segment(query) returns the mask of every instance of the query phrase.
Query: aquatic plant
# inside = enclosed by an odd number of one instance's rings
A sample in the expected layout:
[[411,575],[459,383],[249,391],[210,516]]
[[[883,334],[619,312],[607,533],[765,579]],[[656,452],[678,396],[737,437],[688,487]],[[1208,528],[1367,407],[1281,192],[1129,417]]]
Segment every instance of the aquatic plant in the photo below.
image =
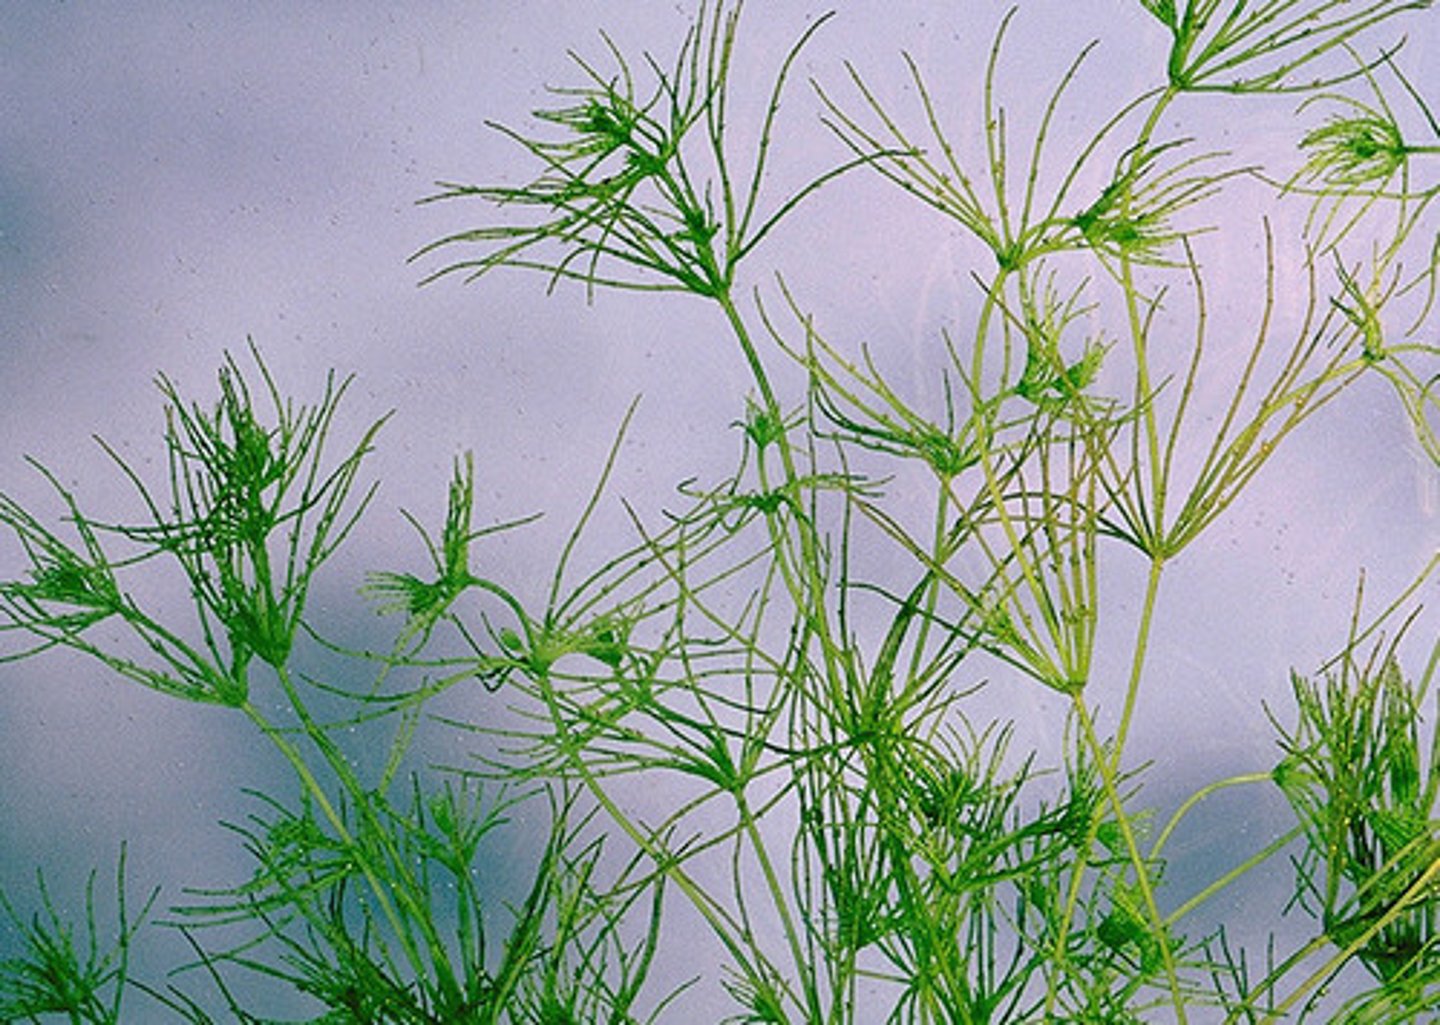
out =
[[[590,536],[631,423],[628,416],[538,599],[478,571],[471,547],[524,521],[477,529],[473,460],[456,461],[438,534],[410,516],[430,565],[373,572],[362,588],[399,627],[387,649],[355,651],[329,640],[306,603],[312,584],[373,504],[363,473],[385,423],[375,419],[335,454],[348,382],[330,379],[313,405],[296,405],[251,346],[252,371],[227,358],[213,407],[189,401],[163,376],[165,473],[158,484],[106,445],[148,516],[140,523],[93,516],[50,469],[61,525],[1,495],[0,515],[25,563],[0,584],[7,661],[67,647],[156,692],[239,712],[294,770],[297,797],[255,793],[256,813],[230,828],[254,859],[253,875],[225,890],[188,890],[162,921],[191,940],[198,975],[231,1019],[254,1022],[226,978],[258,972],[313,998],[317,1022],[692,1021],[687,1000],[723,989],[733,1022],[1044,1022],[1425,1020],[1439,1007],[1435,731],[1423,725],[1440,642],[1417,677],[1403,669],[1399,639],[1425,633],[1409,604],[1440,556],[1378,614],[1357,613],[1332,663],[1294,678],[1295,715],[1271,709],[1280,751],[1273,768],[1208,783],[1161,823],[1128,751],[1141,696],[1167,688],[1148,663],[1166,570],[1222,517],[1289,439],[1367,378],[1387,383],[1438,469],[1431,311],[1440,247],[1425,171],[1437,125],[1387,32],[1430,4],[1416,0],[1140,0],[1167,40],[1149,84],[1112,110],[1086,110],[1082,145],[1062,150],[1055,118],[1092,62],[1093,45],[1060,71],[1025,143],[1015,146],[1001,69],[1022,5],[1000,19],[984,65],[979,118],[945,108],[926,68],[905,57],[917,111],[903,111],[856,68],[813,89],[836,153],[792,190],[771,195],[800,55],[824,35],[820,17],[786,51],[765,90],[758,125],[732,124],[743,2],[702,3],[672,60],[630,58],[612,41],[527,129],[500,128],[537,167],[526,185],[445,184],[428,202],[484,205],[490,218],[415,253],[428,281],[531,269],[551,287],[685,292],[710,305],[751,372],[752,395],[736,395],[739,457],[729,476],[682,485],[678,507],[657,516],[629,507],[629,541]],[[978,244],[973,318],[936,340],[940,403],[907,398],[863,339],[844,337],[784,274],[742,276],[793,213],[869,173],[889,181]],[[213,1019],[193,987],[131,978],[126,952],[156,899],[129,915],[121,860],[117,938],[103,953],[90,905],[81,948],[42,883],[34,917],[3,901],[26,946],[0,965],[0,1018],[116,1022],[125,992],[192,1023]],[[1205,798],[1230,787],[1273,787],[1295,811],[1295,826],[1188,893],[1167,874],[1167,846]],[[1281,857],[1294,866],[1294,905],[1315,919],[1312,939],[1257,963],[1224,929],[1195,934],[1193,913],[1257,868]],[[1227,197],[1260,203],[1261,301],[1242,353],[1216,354],[1204,244]],[[1163,133],[1183,100],[1228,105],[1298,96],[1296,170]],[[442,691],[477,687],[502,699],[509,715],[443,722],[473,740],[477,761],[427,773],[405,769],[418,725]],[[1042,687],[1067,709],[1056,750],[1016,750],[1013,724],[978,720],[969,698],[983,678],[993,687]],[[547,824],[523,897],[498,908],[481,853],[519,807]],[[128,581],[165,562],[180,572],[195,611],[184,623],[150,607]],[[1122,680],[1096,674],[1101,609],[1129,623]],[[297,671],[295,646],[310,643],[369,671],[361,685]],[[1118,559],[1138,560],[1145,584],[1133,608],[1110,610],[1103,583]],[[894,475],[919,468],[927,480],[922,526],[891,490]],[[378,766],[346,748],[360,728],[391,730]],[[714,949],[717,972],[696,968],[676,919]],[[1304,295],[1280,309],[1281,266],[1299,275]],[[1303,237],[1276,239],[1286,205],[1299,205]],[[1339,1006],[1322,996],[1347,965],[1352,971]],[[1397,88],[1423,127],[1401,127]],[[663,787],[662,809],[634,799]]]

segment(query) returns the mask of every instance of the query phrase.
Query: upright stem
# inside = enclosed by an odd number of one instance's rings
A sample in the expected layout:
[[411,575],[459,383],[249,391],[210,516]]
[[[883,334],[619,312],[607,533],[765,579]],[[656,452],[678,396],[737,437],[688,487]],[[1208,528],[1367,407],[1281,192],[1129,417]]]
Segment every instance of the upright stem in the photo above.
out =
[[[1164,562],[1163,556],[1155,556],[1152,561],[1140,617],[1124,703],[1113,749],[1107,753],[1094,728],[1093,718],[1083,699],[1083,692],[1074,695],[1072,706],[1080,724],[1085,743],[1095,760],[1108,804],[1120,829],[1164,963],[1171,997],[1179,1024],[1185,1025],[1186,1016],[1173,953],[1170,948],[1165,919],[1156,903],[1148,867],[1141,851],[1118,787],[1122,755],[1132,719],[1143,671]],[[1080,893],[1088,866],[1088,853],[1096,841],[1101,823],[1101,815],[1093,814],[1071,878],[1054,952],[1056,962],[1063,962],[1073,919],[1080,903]],[[1047,1014],[1052,1010],[1059,989],[1053,986],[1047,996]]]
[[241,708],[292,765],[304,789],[314,798],[349,854],[355,859],[385,917],[419,977],[426,975],[424,960],[410,930],[418,927],[436,981],[447,996],[458,997],[461,988],[450,967],[449,954],[423,901],[416,895],[421,890],[411,872],[406,856],[394,846],[392,826],[376,815],[369,792],[356,775],[352,765],[306,708],[286,667],[275,670],[288,700],[308,738],[315,744],[345,793],[349,794],[368,833],[387,849],[389,865],[376,859],[370,845],[357,838],[334,806],[298,749],[248,701]]
[[[1153,937],[1159,946],[1168,986],[1178,1025],[1186,1025],[1185,1001],[1180,989],[1178,972],[1169,941],[1165,918],[1159,910],[1148,868],[1118,788],[1118,771],[1106,758],[1103,746],[1094,729],[1094,723],[1081,695],[1076,695],[1073,704],[1085,741],[1100,768],[1101,782],[1121,833],[1153,931]],[[1092,819],[1092,829],[1098,829],[1099,816]],[[1120,746],[1117,742],[1114,758],[1118,759]],[[1088,849],[1093,839],[1086,843]]]
[[[1139,411],[1136,430],[1143,430],[1146,462],[1149,471],[1150,503],[1153,542],[1158,546],[1165,535],[1165,510],[1168,462],[1162,456],[1157,406],[1153,400],[1155,388],[1149,360],[1148,334],[1145,316],[1140,307],[1140,290],[1135,281],[1133,260],[1122,253],[1119,263],[1121,288],[1123,292],[1136,374],[1134,399]],[[1134,147],[1135,160],[1141,160],[1163,114],[1177,94],[1173,86],[1161,93],[1142,127]],[[1121,212],[1128,217],[1132,198],[1128,194],[1122,198]]]
[[[800,548],[798,568],[791,565],[781,518],[783,506],[767,516],[771,548],[783,579],[809,630],[815,633],[825,667],[824,679],[832,684],[843,677],[828,613],[826,576],[814,528],[801,502],[801,474],[791,441],[784,427],[784,413],[747,327],[727,288],[716,296],[749,366],[767,416],[778,426],[775,441],[781,462],[784,491],[792,503]],[[768,892],[781,922],[795,967],[802,977],[807,1014],[818,1023],[822,1014],[812,966],[808,963],[780,881],[742,793],[736,795],[748,839],[764,873]],[[757,470],[762,488],[770,490],[763,450],[757,453]],[[839,694],[827,694],[828,700],[835,701]]]
[[383,914],[417,974],[423,974],[424,964],[419,952],[412,944],[389,894],[341,815],[332,802],[297,747],[288,740],[282,731],[271,723],[260,710],[247,700],[239,708],[275,747],[292,767],[303,789],[315,802],[340,841],[348,851],[354,852],[357,863]]
[[[716,297],[745,356],[768,416],[782,428],[777,432],[776,445],[781,460],[785,492],[794,502],[800,548],[799,580],[795,575],[796,568],[790,565],[776,512],[767,517],[770,526],[772,546],[787,586],[805,614],[808,627],[816,632],[826,666],[826,679],[835,680],[840,669],[835,659],[836,648],[827,611],[825,575],[814,529],[799,502],[799,484],[802,478],[788,433],[783,429],[784,412],[776,397],[764,366],[746,325],[729,292],[725,290]],[[757,463],[763,486],[768,488],[763,451],[757,455]]]
[[[573,736],[566,714],[561,708],[550,678],[546,675],[536,679],[555,727],[561,736],[565,758],[585,788],[607,815],[626,835],[639,851],[643,851],[656,866],[657,871],[677,886],[705,921],[720,942],[738,963],[745,963],[748,955],[742,939],[749,942],[750,953],[756,953],[753,938],[737,928],[700,883],[696,882],[673,855],[619,806],[586,763],[579,750],[583,743]],[[807,987],[807,1003],[814,1001],[813,987]],[[746,828],[753,828],[753,822],[746,820]],[[793,941],[795,935],[793,928],[790,932]],[[742,808],[742,815],[749,812]]]
[[1118,773],[1122,754],[1133,720],[1148,650],[1161,579],[1166,560],[1163,554],[1152,554],[1131,660],[1124,701],[1115,735],[1114,749],[1109,768],[1111,772]]

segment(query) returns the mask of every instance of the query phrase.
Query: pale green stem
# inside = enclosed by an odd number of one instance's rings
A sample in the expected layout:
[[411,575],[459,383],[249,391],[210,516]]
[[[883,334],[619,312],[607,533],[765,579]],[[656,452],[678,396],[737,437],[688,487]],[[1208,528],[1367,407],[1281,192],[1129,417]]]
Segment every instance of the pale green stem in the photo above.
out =
[[413,946],[387,891],[367,859],[363,855],[348,827],[299,751],[248,699],[238,707],[276,748],[291,766],[303,788],[315,801],[338,838],[347,850],[355,852],[356,860],[385,918],[405,952],[408,959],[418,974],[423,974],[424,964],[418,949]]
[[1150,854],[1152,860],[1160,858],[1165,845],[1184,817],[1202,801],[1215,793],[1231,787],[1255,783],[1267,783],[1273,780],[1271,772],[1258,772],[1235,776],[1213,782],[1199,789],[1183,802],[1171,817],[1153,845]]
[[[940,574],[927,570],[930,580],[924,603],[924,614],[919,617],[919,623],[910,661],[909,676],[913,679],[919,674],[926,645],[934,621],[940,595]],[[945,542],[950,501],[950,480],[946,477],[937,490],[937,505],[933,527],[932,544],[928,565],[937,567],[943,564],[945,557]]]
[[[1108,757],[1096,734],[1081,695],[1076,694],[1074,704],[1088,744],[1094,754],[1104,788],[1122,834],[1163,959],[1171,997],[1179,1025],[1187,1021],[1173,954],[1163,918],[1155,901],[1150,875],[1116,784],[1137,702],[1165,557],[1163,551],[1151,551],[1151,561],[1126,691],[1112,751]],[[1155,539],[1163,537],[1167,486],[1156,404],[1150,401],[1154,390],[1149,364],[1148,337],[1132,260],[1121,254],[1120,275],[1136,367],[1136,394],[1150,475],[1150,498]],[[1163,114],[1177,94],[1172,85],[1159,95],[1140,132],[1134,150],[1142,155]],[[1078,902],[1083,859],[1071,884],[1071,899]],[[1087,832],[1087,851],[1099,831],[1098,815]],[[1128,212],[1131,197],[1125,196],[1122,209]]]
[[658,845],[614,800],[584,762],[570,733],[568,722],[558,706],[548,675],[537,678],[553,723],[560,734],[564,755],[586,789],[615,824],[626,834],[637,849],[644,852],[663,875],[680,889],[737,963],[745,963],[748,953],[733,934],[729,924],[703,886],[690,877],[675,857]]
[[[1288,956],[1254,989],[1248,993],[1244,1001],[1226,1017],[1224,1025],[1235,1025],[1243,1018],[1246,1023],[1256,1022],[1254,1011],[1256,1001],[1274,989],[1281,978],[1285,977],[1290,971],[1328,943],[1327,937],[1322,933],[1310,940],[1298,950]],[[1275,1021],[1275,1017],[1271,1016],[1264,1019],[1267,1023]]]
[[1423,899],[1426,892],[1440,874],[1440,858],[1436,858],[1394,902],[1390,907],[1347,945],[1336,953],[1320,968],[1307,978],[1263,1020],[1267,1023],[1280,1021],[1288,1010],[1314,988],[1321,985],[1347,962],[1358,954],[1377,934],[1390,925],[1419,899]]
[[[825,609],[825,584],[812,527],[805,521],[803,511],[798,508],[794,511],[800,523],[801,571],[804,575],[803,585],[798,585],[792,576],[793,570],[785,559],[783,539],[775,530],[772,522],[772,542],[788,586],[805,611],[820,638],[828,676],[833,679],[838,669],[833,660],[834,646]],[[767,415],[783,426],[783,410],[774,393],[765,368],[744,321],[728,292],[720,294],[717,299],[740,345],[762,398]],[[782,427],[776,440],[785,478],[785,485],[798,504],[798,484],[801,478],[788,434]],[[763,453],[760,453],[759,468],[763,474]]]
[[[363,817],[372,833],[387,849],[390,865],[385,874],[397,874],[399,886],[383,883],[365,849],[340,822],[332,807],[327,816],[353,852],[382,906],[390,903],[388,894],[392,893],[404,910],[403,916],[392,909],[387,916],[397,931],[397,937],[418,966],[423,966],[405,925],[406,918],[419,929],[438,983],[449,995],[459,997],[460,986],[450,969],[449,953],[435,926],[430,910],[416,895],[420,889],[404,854],[394,846],[391,825],[377,818],[371,806],[367,790],[357,776],[349,760],[312,716],[300,697],[287,669],[280,667],[276,671],[282,687],[306,734],[319,750],[345,791],[354,798],[357,813]],[[306,785],[313,793],[320,794],[318,783],[311,774]],[[276,735],[271,740],[278,743],[284,739]]]
[[1178,1025],[1186,1025],[1185,1001],[1180,989],[1178,971],[1166,929],[1166,921],[1156,902],[1151,878],[1117,785],[1118,774],[1115,768],[1105,757],[1105,753],[1081,695],[1075,695],[1074,704],[1086,743],[1090,747],[1099,767],[1103,789],[1115,815],[1131,864],[1135,868],[1136,880],[1160,950],[1172,1002],[1176,1012]]
[[[768,517],[771,534],[771,545],[788,590],[804,612],[809,627],[816,631],[829,682],[842,679],[841,667],[837,664],[825,599],[826,584],[812,527],[799,505],[800,474],[788,433],[783,429],[784,412],[772,388],[767,373],[745,323],[728,291],[716,296],[747,361],[768,416],[781,426],[776,440],[787,490],[798,506],[792,513],[797,520],[802,581],[795,580],[795,568],[789,564],[784,537],[774,516]],[[736,794],[746,832],[764,874],[771,900],[781,920],[795,966],[803,979],[808,1013],[818,1022],[820,1011],[812,974],[782,888],[742,794]],[[762,487],[768,488],[762,451],[756,458]]]
[[1111,772],[1118,772],[1122,754],[1134,717],[1152,630],[1160,583],[1165,563],[1164,555],[1157,554],[1152,556],[1144,594],[1123,705],[1115,736],[1114,750],[1110,765]]
[[800,932],[789,909],[784,890],[752,813],[742,791],[736,791],[735,797],[744,832],[759,863],[769,897],[779,916],[792,959],[802,979],[807,1014],[811,1021],[820,1022],[822,1015],[813,967],[809,965],[800,937]]
[[[1121,286],[1124,294],[1129,331],[1136,365],[1135,400],[1140,409],[1139,421],[1143,426],[1147,465],[1150,471],[1152,520],[1157,538],[1163,536],[1165,498],[1167,483],[1164,472],[1168,465],[1162,458],[1157,408],[1152,399],[1154,388],[1149,363],[1148,339],[1144,315],[1140,307],[1140,292],[1135,282],[1133,262],[1123,252],[1119,261]],[[1135,152],[1142,155],[1162,116],[1176,94],[1172,86],[1161,93],[1146,120],[1135,145]],[[1122,212],[1129,213],[1131,197],[1127,195],[1122,200]]]
[[1174,924],[1217,893],[1256,867],[1268,861],[1282,849],[1304,833],[1302,827],[1296,826],[1277,838],[1214,881],[1174,910],[1167,919],[1167,924]]

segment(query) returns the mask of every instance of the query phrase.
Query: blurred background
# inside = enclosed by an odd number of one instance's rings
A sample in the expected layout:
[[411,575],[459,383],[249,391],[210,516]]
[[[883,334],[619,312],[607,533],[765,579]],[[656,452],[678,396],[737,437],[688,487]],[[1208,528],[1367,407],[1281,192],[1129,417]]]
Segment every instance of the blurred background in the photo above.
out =
[[[311,617],[333,637],[384,647],[394,631],[356,592],[367,569],[420,569],[425,553],[398,509],[438,524],[453,458],[474,451],[480,522],[546,512],[543,522],[480,548],[481,571],[538,597],[631,399],[643,397],[618,465],[605,530],[626,531],[618,499],[657,513],[687,477],[714,478],[732,469],[749,376],[717,313],[696,299],[546,289],[541,278],[505,271],[468,288],[451,279],[417,288],[430,263],[406,263],[422,244],[490,216],[479,204],[416,205],[440,180],[521,183],[534,170],[524,153],[485,121],[532,127],[528,112],[550,102],[544,86],[578,82],[567,48],[603,62],[602,27],[628,55],[647,48],[668,62],[694,6],[667,0],[313,4],[54,3],[0,1],[0,490],[57,516],[61,510],[26,456],[42,461],[98,515],[134,509],[134,497],[91,437],[98,433],[143,472],[164,473],[158,372],[206,402],[225,351],[242,359],[252,337],[283,388],[303,401],[319,397],[327,370],[355,377],[340,424],[343,439],[393,408],[371,468],[383,486],[347,553],[319,585]],[[1438,478],[1385,389],[1363,385],[1294,438],[1222,520],[1178,562],[1166,590],[1132,757],[1154,761],[1146,797],[1165,810],[1210,779],[1270,767],[1277,757],[1263,702],[1289,715],[1288,672],[1311,670],[1342,645],[1359,572],[1376,608],[1398,595],[1440,543]],[[161,907],[182,898],[181,887],[236,883],[252,868],[236,837],[218,826],[254,811],[242,789],[287,789],[286,770],[243,720],[148,693],[79,658],[56,654],[0,667],[0,887],[21,907],[34,907],[36,867],[73,908],[92,868],[107,896],[121,842],[128,844],[132,894],[162,885]],[[970,322],[973,251],[952,226],[874,176],[852,175],[800,211],[751,262],[749,284],[770,290],[778,269],[837,344],[868,344],[899,383],[931,380],[943,360],[939,329]],[[819,121],[809,77],[849,100],[845,60],[919,126],[902,50],[925,69],[959,140],[979,140],[979,81],[1001,2],[846,3],[800,60],[774,157],[775,196],[846,155]],[[1081,45],[1102,40],[1056,120],[1056,154],[1074,151],[1116,103],[1159,80],[1163,38],[1136,3],[1079,0],[1064,5],[1022,4],[999,73],[1020,134]],[[1216,351],[1246,343],[1261,297],[1263,188],[1252,186],[1257,205],[1227,204],[1223,230],[1204,244]],[[1262,844],[1286,819],[1279,795],[1252,790],[1204,806],[1172,850],[1175,878],[1205,878]],[[1206,130],[1218,145],[1298,167],[1294,99],[1231,106],[1217,123],[1198,102],[1172,133]],[[739,82],[760,85],[823,5],[778,0],[752,4],[741,30]],[[1032,687],[992,687],[977,700],[1021,724],[1019,743],[1055,741],[1063,726],[1063,705]],[[1404,67],[1423,90],[1440,54],[1440,18],[1411,18]],[[1282,867],[1217,902],[1217,921],[1240,907],[1277,909],[1288,881]],[[140,949],[137,973],[155,980],[186,953],[179,937],[159,935]],[[1114,572],[1115,608],[1134,611],[1141,579]],[[489,696],[452,694],[449,709],[483,718]],[[1277,236],[1300,228],[1303,208],[1275,223]],[[1249,911],[1257,936],[1276,920]],[[0,960],[15,934],[0,924]]]

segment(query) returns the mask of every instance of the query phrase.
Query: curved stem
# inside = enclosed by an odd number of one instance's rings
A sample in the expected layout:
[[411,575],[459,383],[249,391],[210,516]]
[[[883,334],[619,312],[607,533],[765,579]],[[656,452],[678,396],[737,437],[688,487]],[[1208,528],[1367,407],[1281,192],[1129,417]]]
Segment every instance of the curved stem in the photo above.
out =
[[805,1012],[811,1021],[820,1022],[823,1017],[818,989],[815,983],[814,966],[809,964],[800,937],[800,932],[788,907],[783,887],[742,790],[735,793],[737,807],[743,826],[744,833],[760,865],[771,903],[780,917],[782,929],[793,961],[802,979],[802,987],[805,999]]
[[[363,836],[357,836],[344,822],[296,748],[250,705],[251,718],[290,761],[306,790],[316,797],[326,817],[356,861],[419,977],[423,977],[425,964],[411,930],[418,930],[436,981],[447,997],[458,998],[462,989],[451,969],[449,953],[422,896],[425,887],[414,877],[407,856],[396,844],[393,826],[376,814],[370,790],[362,783],[348,757],[341,751],[302,701],[288,670],[282,666],[276,670],[281,686],[308,739],[317,747],[344,792],[350,796],[363,824]],[[384,851],[384,859],[376,858],[369,837]]]
[[1185,816],[1202,801],[1220,791],[1231,787],[1255,783],[1269,783],[1274,778],[1270,772],[1256,772],[1231,777],[1213,782],[1201,788],[1184,801],[1172,815],[1151,849],[1150,857],[1153,861],[1161,856],[1164,846]]

